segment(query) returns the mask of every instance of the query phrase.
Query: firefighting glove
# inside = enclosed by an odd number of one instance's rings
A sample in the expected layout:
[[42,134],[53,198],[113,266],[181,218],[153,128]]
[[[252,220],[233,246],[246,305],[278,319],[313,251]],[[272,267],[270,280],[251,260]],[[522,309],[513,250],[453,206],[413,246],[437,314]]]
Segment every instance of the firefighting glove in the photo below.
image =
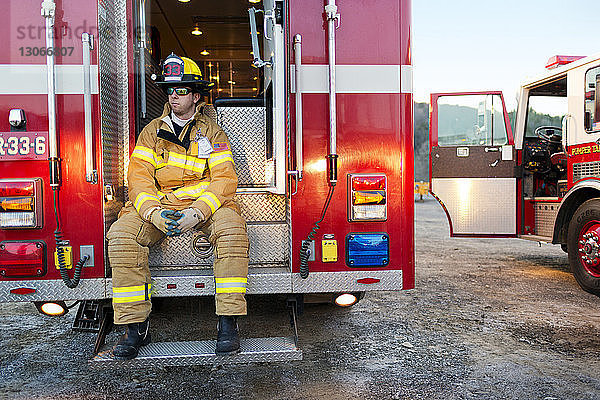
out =
[[189,208],[179,211],[182,215],[177,222],[180,224],[177,228],[180,234],[185,232],[191,229],[199,224],[204,221],[204,216],[201,211],[195,208]]
[[177,231],[178,224],[177,219],[181,218],[181,213],[177,211],[161,208],[159,208],[152,212],[150,219],[153,225],[164,233],[168,236],[173,236],[177,234],[176,229]]

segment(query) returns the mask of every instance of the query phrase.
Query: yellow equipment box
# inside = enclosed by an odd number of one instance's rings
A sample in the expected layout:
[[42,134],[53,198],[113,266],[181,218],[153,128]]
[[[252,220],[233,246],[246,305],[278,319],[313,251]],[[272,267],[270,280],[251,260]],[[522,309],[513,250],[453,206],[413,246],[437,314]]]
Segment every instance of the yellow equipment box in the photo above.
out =
[[336,262],[338,258],[337,249],[337,240],[333,239],[327,239],[322,241],[322,262]]

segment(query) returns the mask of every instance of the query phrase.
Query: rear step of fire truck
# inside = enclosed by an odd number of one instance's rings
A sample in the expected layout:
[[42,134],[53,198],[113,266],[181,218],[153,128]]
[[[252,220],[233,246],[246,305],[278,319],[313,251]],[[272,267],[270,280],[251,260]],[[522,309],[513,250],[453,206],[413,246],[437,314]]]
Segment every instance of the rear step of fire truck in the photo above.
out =
[[[268,362],[295,361],[302,360],[302,352],[298,346],[298,337],[296,323],[297,303],[295,298],[291,298],[287,301],[290,315],[290,321],[293,331],[293,336],[283,337],[244,338],[240,339],[240,352],[232,355],[215,355],[216,340],[180,342],[164,342],[152,343],[141,347],[138,356],[131,360],[124,361],[113,359],[110,348],[102,351],[89,361],[90,368],[99,369],[112,369],[120,366],[129,368],[134,367],[139,368],[177,366],[218,365],[257,362]],[[100,332],[99,340],[104,341],[105,332]]]
[[240,352],[234,355],[215,355],[216,341],[173,342],[151,343],[141,348],[138,356],[134,359],[126,361],[115,360],[111,355],[111,349],[99,354],[89,362],[91,366],[97,368],[108,368],[112,369],[119,366],[144,368],[151,367],[176,366],[217,365],[257,362],[271,362],[301,360],[303,355],[294,342],[294,338],[284,337],[274,337],[270,338],[255,338],[241,339]]

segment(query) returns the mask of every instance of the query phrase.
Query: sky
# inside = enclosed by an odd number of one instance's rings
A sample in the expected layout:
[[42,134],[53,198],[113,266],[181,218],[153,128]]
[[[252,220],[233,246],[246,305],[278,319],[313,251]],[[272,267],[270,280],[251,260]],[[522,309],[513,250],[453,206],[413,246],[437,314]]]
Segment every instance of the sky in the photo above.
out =
[[412,0],[413,23],[412,28],[412,52],[414,101],[419,102],[429,102],[430,93],[441,92],[502,90],[508,111],[516,109],[519,86],[526,80],[543,74],[548,59],[555,55],[591,55],[600,53],[600,0],[498,0],[494,1],[478,0]]

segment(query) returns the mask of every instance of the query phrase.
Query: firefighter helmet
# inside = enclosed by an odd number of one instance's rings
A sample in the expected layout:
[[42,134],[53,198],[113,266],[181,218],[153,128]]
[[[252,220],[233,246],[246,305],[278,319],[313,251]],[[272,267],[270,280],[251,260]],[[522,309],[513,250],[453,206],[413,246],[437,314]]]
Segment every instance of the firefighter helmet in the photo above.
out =
[[165,90],[167,87],[178,86],[189,86],[195,91],[201,93],[205,93],[212,89],[214,83],[202,79],[202,72],[196,63],[192,60],[186,57],[180,57],[172,53],[164,60],[162,69],[164,73],[154,82]]

